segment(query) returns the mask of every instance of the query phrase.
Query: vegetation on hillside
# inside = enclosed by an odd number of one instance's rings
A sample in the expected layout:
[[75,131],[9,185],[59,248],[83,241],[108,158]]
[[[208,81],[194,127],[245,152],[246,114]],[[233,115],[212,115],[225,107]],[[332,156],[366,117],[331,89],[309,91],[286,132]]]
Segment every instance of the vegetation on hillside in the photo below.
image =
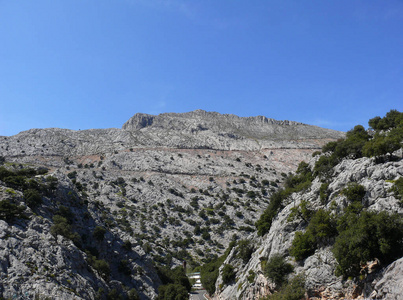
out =
[[291,279],[288,283],[281,287],[279,291],[267,296],[264,300],[299,300],[304,299],[306,290],[305,289],[305,280],[303,274],[300,274]]
[[[229,254],[232,249],[235,245],[234,241],[230,243],[230,244],[223,255],[219,257],[216,257],[209,262],[205,264],[201,267],[201,281],[203,286],[211,296],[215,291],[215,284],[219,274],[219,269]],[[231,279],[233,275],[229,274],[229,278]],[[226,270],[229,272],[230,274],[230,270]]]
[[274,254],[267,262],[265,265],[264,269],[264,273],[266,277],[272,280],[276,285],[278,287],[282,286],[283,284],[287,282],[286,278],[289,274],[293,272],[293,266],[289,263],[287,263],[285,259],[282,255],[278,254]]
[[361,124],[356,126],[346,134],[346,138],[335,142],[331,142],[322,147],[322,152],[327,155],[322,155],[315,165],[314,170],[314,174],[324,179],[328,178],[332,173],[332,168],[340,162],[344,158],[356,159],[363,157],[376,157],[378,161],[382,161],[382,156],[392,153],[402,147],[403,135],[403,113],[391,109],[384,118],[376,117],[368,121],[371,130],[367,131]]
[[[368,212],[362,205],[363,199],[366,193],[365,188],[355,182],[350,182],[340,193],[346,197],[350,204],[346,207],[343,213],[337,216],[320,208],[309,221],[305,232],[297,232],[290,248],[290,254],[297,260],[301,260],[313,254],[318,247],[326,245],[333,245],[333,252],[338,263],[336,274],[346,277],[359,275],[360,265],[376,258],[385,263],[389,263],[403,255],[403,217],[397,214],[389,214],[385,212]],[[365,156],[369,157],[376,156],[377,163],[383,161],[385,155],[390,155],[396,150],[402,147],[403,135],[403,114],[392,109],[384,118],[376,117],[370,120],[369,124],[372,131],[367,132],[360,124],[346,134],[346,139],[328,143],[322,150],[325,154],[318,159],[313,170],[314,176],[319,176],[323,182],[320,192],[321,203],[327,201],[328,195],[327,191],[332,172],[332,168],[344,158],[356,159]],[[402,194],[403,178],[398,178],[391,189],[395,194],[396,198],[400,198]],[[388,159],[394,159],[391,155]]]
[[[401,215],[382,212],[367,211],[363,206],[366,191],[363,186],[355,182],[350,182],[339,192],[346,197],[348,204],[342,213],[337,215],[330,210],[325,209],[313,210],[309,202],[305,200],[292,209],[288,221],[298,219],[306,224],[306,230],[296,233],[289,252],[297,261],[302,260],[311,255],[320,247],[330,245],[338,264],[335,275],[341,275],[345,277],[358,276],[362,265],[377,258],[386,264],[391,262],[403,255],[403,219]],[[319,199],[322,204],[328,203],[330,193],[329,186],[332,180],[333,168],[344,159],[356,159],[364,157],[374,157],[377,163],[397,159],[391,154],[402,147],[403,137],[403,113],[391,109],[384,118],[376,117],[369,121],[369,131],[359,124],[345,134],[347,138],[325,144],[322,149],[322,154],[317,160],[312,170],[304,161],[300,164],[295,175],[289,174],[285,180],[284,187],[272,195],[268,206],[256,223],[257,234],[262,236],[269,231],[273,220],[281,209],[287,204],[286,200],[293,192],[302,192],[309,189],[313,180],[317,177],[322,182],[319,192]],[[292,267],[286,265],[284,258],[280,256],[273,256],[270,262],[265,261],[263,266],[266,276],[276,282],[284,282],[284,276],[292,271]],[[403,202],[403,178],[392,181],[393,185],[390,191],[394,193],[395,197]],[[285,296],[286,291],[291,292],[288,284],[281,291],[270,296],[266,299],[294,299],[292,295]],[[300,299],[304,294],[296,295],[295,299]]]
[[191,289],[191,285],[189,280],[186,274],[184,269],[180,266],[176,267],[172,269],[162,266],[157,267],[157,272],[163,284],[159,287],[157,300],[185,300],[189,299],[188,293],[189,293]]
[[272,221],[283,206],[284,204],[284,200],[288,198],[292,193],[307,190],[311,185],[313,179],[313,175],[312,171],[307,163],[301,162],[299,165],[295,175],[289,174],[285,179],[284,188],[280,189],[272,194],[269,205],[264,211],[257,222],[255,224],[257,231],[258,236],[262,236],[267,233],[270,229]]
[[[0,181],[2,181],[8,189],[6,191],[9,195],[8,199],[4,199],[0,201],[0,218],[8,222],[12,222],[17,219],[26,218],[26,215],[24,214],[25,208],[19,201],[23,200],[26,205],[32,209],[34,209],[42,203],[42,197],[46,195],[51,195],[57,187],[57,178],[50,176],[45,177],[43,181],[41,178],[36,178],[37,175],[43,175],[47,173],[47,169],[43,168],[38,168],[38,169],[11,166],[7,168],[4,166],[0,166]],[[18,199],[16,191],[22,192],[24,199]],[[0,158],[1,163],[5,162],[4,158]]]

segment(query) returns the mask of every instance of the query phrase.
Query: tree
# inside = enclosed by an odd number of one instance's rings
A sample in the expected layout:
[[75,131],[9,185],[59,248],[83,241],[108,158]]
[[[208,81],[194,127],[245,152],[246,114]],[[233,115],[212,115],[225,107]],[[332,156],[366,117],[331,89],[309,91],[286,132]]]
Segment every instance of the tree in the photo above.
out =
[[274,254],[268,261],[265,266],[264,271],[265,275],[275,283],[278,287],[282,285],[286,282],[286,276],[288,276],[292,271],[293,273],[293,266],[285,261],[284,257],[282,255],[278,254]]
[[363,146],[363,155],[369,157],[379,156],[389,154],[387,153],[392,153],[397,150],[401,148],[401,138],[390,134],[387,136],[379,134],[375,134],[374,138],[368,142]]
[[229,245],[224,254],[220,257],[214,256],[216,257],[201,267],[201,281],[203,286],[211,296],[215,291],[215,285],[217,278],[219,274],[219,268],[225,260],[232,249],[235,245],[235,241],[232,241]]
[[401,201],[403,200],[403,177],[400,177],[395,181],[393,187],[392,185],[391,191],[394,192],[395,197]]
[[346,196],[349,201],[356,202],[361,202],[366,193],[364,186],[360,185],[355,182],[352,182],[348,184],[347,187],[342,190],[342,193]]
[[225,264],[222,270],[222,276],[223,282],[224,284],[228,284],[233,281],[235,280],[235,274],[233,265]]
[[385,264],[389,263],[403,255],[403,219],[397,214],[390,215],[385,212],[375,213],[377,212],[362,211],[354,217],[354,210],[349,210],[345,213],[350,217],[345,217],[340,219],[338,228],[339,234],[336,239],[333,248],[333,252],[338,264],[336,271],[336,275],[351,276],[358,276],[360,269],[360,264],[377,258]]
[[336,224],[334,219],[329,212],[322,209],[319,209],[312,217],[305,233],[300,232],[296,232],[292,245],[290,249],[290,254],[295,257],[296,260],[301,260],[313,254],[316,248],[321,244],[328,242],[328,239],[334,237],[337,233],[336,228]]
[[42,198],[38,191],[33,189],[29,189],[23,191],[24,198],[27,205],[28,206],[33,209],[42,203]]
[[106,232],[106,229],[100,226],[96,226],[93,232],[93,236],[96,240],[101,241],[104,239],[104,236]]
[[301,274],[298,275],[291,279],[289,283],[283,287],[277,292],[264,299],[269,300],[300,300],[305,298],[305,280],[303,275]]
[[9,223],[19,218],[26,218],[24,214],[23,213],[25,209],[23,206],[19,206],[10,202],[9,200],[1,200],[0,203],[0,220],[4,220]]
[[292,256],[298,261],[303,259],[314,253],[315,249],[315,240],[312,234],[308,231],[304,233],[300,231],[298,231],[295,235],[292,245],[289,251],[291,256]]
[[60,235],[70,239],[72,234],[72,231],[71,226],[68,222],[66,218],[59,215],[55,215],[54,217],[53,215],[53,224],[50,229],[51,234],[56,237],[58,235]]
[[103,278],[108,278],[110,274],[110,268],[109,263],[102,259],[103,260],[95,260],[93,264],[94,269],[96,269],[100,274]]
[[247,263],[249,260],[252,254],[254,249],[253,247],[248,240],[241,240],[240,242],[239,240],[237,251],[237,256],[242,259],[243,263]]
[[182,285],[176,284],[170,284],[166,285],[163,285],[159,287],[158,291],[159,291],[158,295],[157,300],[188,300],[189,298],[188,291]]

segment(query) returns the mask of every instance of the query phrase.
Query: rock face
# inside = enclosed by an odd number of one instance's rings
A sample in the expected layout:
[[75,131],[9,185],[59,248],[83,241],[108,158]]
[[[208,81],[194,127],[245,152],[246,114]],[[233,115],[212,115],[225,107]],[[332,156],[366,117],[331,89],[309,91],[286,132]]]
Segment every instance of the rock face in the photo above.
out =
[[176,113],[167,113],[156,116],[143,114],[137,114],[125,123],[122,128],[131,131],[140,130],[142,137],[148,137],[148,144],[184,148],[206,148],[224,150],[260,150],[266,148],[314,148],[322,144],[324,140],[344,137],[344,133],[290,121],[278,121],[261,116],[253,117],[240,117],[233,115],[222,114],[197,110],[192,112],[180,114]]
[[[156,263],[172,266],[181,264],[181,260],[187,260],[190,266],[216,254],[222,254],[235,233],[240,239],[253,237],[254,223],[269,201],[271,195],[282,182],[284,173],[294,171],[300,160],[308,160],[313,152],[329,141],[344,137],[343,133],[288,121],[277,121],[263,117],[244,118],[198,110],[182,114],[164,114],[156,116],[137,114],[124,124],[122,129],[97,129],[78,131],[63,129],[31,129],[10,137],[0,137],[0,157],[6,158],[3,167],[14,172],[28,168],[47,168],[49,173],[25,179],[46,185],[50,175],[57,180],[57,185],[52,192],[41,194],[41,205],[30,207],[21,187],[0,180],[0,201],[4,200],[24,206],[26,218],[10,221],[0,220],[0,298],[50,297],[57,299],[103,299],[116,293],[128,296],[133,288],[141,299],[155,299],[161,281],[154,267]],[[263,250],[265,255],[270,255],[271,251],[282,251],[293,235],[294,224],[281,235],[272,237],[273,245]],[[64,236],[53,231],[55,215],[62,214],[69,217],[69,225],[76,236]],[[102,238],[96,238],[96,227],[102,227],[106,232]],[[104,272],[102,260],[109,265],[109,271]],[[257,267],[259,261],[251,261],[249,265]],[[390,204],[376,201],[376,205],[385,206]],[[261,276],[261,285],[265,286],[265,279]],[[396,171],[391,167],[390,174]]]
[[[217,291],[214,299],[258,299],[262,296],[273,292],[273,283],[266,279],[264,280],[261,261],[267,260],[275,254],[280,254],[286,257],[290,263],[294,265],[295,274],[304,273],[306,280],[306,288],[309,296],[316,299],[399,299],[403,296],[402,273],[402,258],[389,265],[380,265],[381,269],[375,272],[362,281],[345,280],[334,275],[337,263],[330,246],[319,247],[315,253],[297,264],[289,254],[289,250],[296,232],[305,230],[307,223],[300,219],[290,221],[289,217],[293,208],[299,205],[303,201],[307,201],[313,210],[324,209],[332,211],[336,215],[340,214],[348,202],[342,191],[349,183],[355,182],[365,187],[366,193],[362,203],[369,211],[383,211],[402,214],[403,209],[399,201],[390,190],[393,181],[403,176],[403,160],[381,163],[377,163],[374,158],[362,158],[357,160],[345,159],[335,167],[329,187],[330,193],[328,204],[323,204],[320,199],[320,192],[321,182],[317,177],[313,182],[309,191],[292,194],[274,220],[269,231],[264,237],[260,238],[255,235],[253,238],[257,246],[249,261],[245,264],[234,255],[234,251],[228,256],[224,264],[230,264],[236,268],[236,284],[222,285],[222,278],[218,278],[216,286]],[[252,272],[257,275],[253,281],[248,281],[248,277]],[[314,157],[310,162],[311,168],[315,163]]]

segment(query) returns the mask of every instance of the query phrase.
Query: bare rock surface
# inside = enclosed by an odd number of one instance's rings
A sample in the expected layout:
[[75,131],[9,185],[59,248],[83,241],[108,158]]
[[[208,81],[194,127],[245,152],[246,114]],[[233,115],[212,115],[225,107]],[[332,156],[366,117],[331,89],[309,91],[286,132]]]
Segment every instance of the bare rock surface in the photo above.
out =
[[375,284],[374,290],[371,294],[373,298],[378,299],[394,299],[398,300],[402,297],[403,285],[403,257],[402,259],[397,260],[387,267],[384,271],[381,277]]

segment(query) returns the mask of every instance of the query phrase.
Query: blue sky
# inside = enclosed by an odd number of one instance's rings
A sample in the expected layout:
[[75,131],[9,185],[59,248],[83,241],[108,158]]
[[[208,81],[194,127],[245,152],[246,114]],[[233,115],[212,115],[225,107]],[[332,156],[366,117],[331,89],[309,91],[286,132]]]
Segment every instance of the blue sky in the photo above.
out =
[[391,109],[403,110],[403,2],[399,0],[347,1],[306,1],[166,0],[0,0],[0,135],[12,135],[31,128],[57,127],[75,129],[121,127],[124,122],[137,112],[156,114],[166,112],[185,112],[197,109],[247,116],[261,115],[280,120],[292,120],[338,130],[347,131],[357,124],[367,125],[368,119],[378,115],[382,116]]

